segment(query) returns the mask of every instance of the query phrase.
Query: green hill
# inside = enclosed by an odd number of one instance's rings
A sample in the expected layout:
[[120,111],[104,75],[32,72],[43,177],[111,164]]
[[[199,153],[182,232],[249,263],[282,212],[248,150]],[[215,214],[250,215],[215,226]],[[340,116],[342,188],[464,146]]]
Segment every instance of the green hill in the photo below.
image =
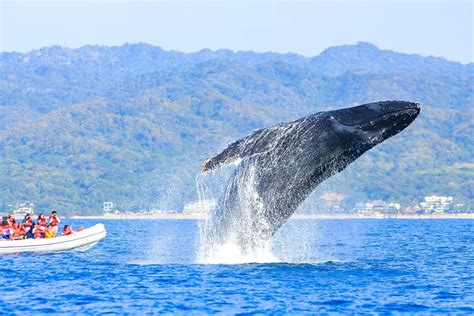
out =
[[211,154],[223,149],[230,142],[256,129],[323,110],[382,100],[407,100],[421,102],[424,110],[415,123],[404,132],[366,154],[340,175],[323,186],[307,203],[318,209],[318,195],[325,190],[344,194],[346,206],[367,199],[397,200],[408,206],[428,194],[454,195],[456,202],[468,205],[474,200],[474,119],[473,64],[464,65],[438,58],[409,55],[379,49],[368,43],[333,47],[312,58],[289,54],[219,51],[206,50],[188,54],[172,51],[145,44],[126,45],[118,47],[88,46],[77,49],[69,49],[55,46],[27,53],[0,53],[0,206],[26,201],[35,202],[40,209],[58,209],[65,213],[93,213],[99,211],[103,201],[112,200],[123,210],[154,208],[181,210],[184,202],[196,199],[195,179],[201,162]]

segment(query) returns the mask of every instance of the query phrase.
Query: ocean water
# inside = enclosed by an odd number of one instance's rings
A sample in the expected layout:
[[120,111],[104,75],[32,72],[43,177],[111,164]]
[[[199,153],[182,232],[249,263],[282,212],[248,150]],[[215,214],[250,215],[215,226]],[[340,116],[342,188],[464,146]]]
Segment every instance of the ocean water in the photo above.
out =
[[[474,314],[474,220],[365,220],[320,220],[314,221],[290,220],[277,235],[269,252],[253,258],[240,257],[231,246],[221,252],[210,263],[203,263],[199,253],[199,222],[187,220],[178,221],[154,220],[102,220],[108,231],[108,237],[88,251],[41,254],[0,255],[0,308],[2,315],[31,313],[35,315],[55,312],[65,314],[98,314],[107,313],[130,314],[236,314],[240,313],[259,314],[366,313],[443,313]],[[84,220],[64,220],[76,227],[80,225],[90,226],[100,221]]]

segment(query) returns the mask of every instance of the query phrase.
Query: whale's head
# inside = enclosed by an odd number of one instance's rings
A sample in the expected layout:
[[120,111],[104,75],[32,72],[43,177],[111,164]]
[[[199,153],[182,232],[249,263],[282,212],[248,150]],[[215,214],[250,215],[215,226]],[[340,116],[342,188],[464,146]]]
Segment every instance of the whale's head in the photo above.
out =
[[415,119],[421,111],[420,105],[417,103],[401,101],[387,101],[367,104],[333,111],[325,112],[326,119],[331,121],[334,128],[351,137],[354,143],[372,147],[397,134],[410,125]]
[[317,113],[304,125],[310,132],[304,131],[305,135],[310,134],[309,141],[301,142],[295,152],[301,152],[298,159],[292,159],[296,161],[305,161],[302,167],[309,180],[309,190],[311,190],[323,180],[339,172],[367,151],[408,127],[416,118],[421,111],[419,103],[400,101],[384,101],[347,108]]

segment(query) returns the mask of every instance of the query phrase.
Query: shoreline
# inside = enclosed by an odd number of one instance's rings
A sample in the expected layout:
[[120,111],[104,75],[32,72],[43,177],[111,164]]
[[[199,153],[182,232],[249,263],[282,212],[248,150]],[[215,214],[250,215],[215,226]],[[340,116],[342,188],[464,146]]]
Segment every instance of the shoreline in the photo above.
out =
[[[290,220],[318,220],[341,219],[419,219],[424,219],[428,220],[433,219],[474,219],[474,213],[461,213],[459,214],[414,215],[392,215],[376,214],[370,215],[348,214],[296,214],[291,217]],[[195,214],[181,214],[177,213],[175,214],[169,213],[171,214],[153,214],[149,215],[143,214],[118,214],[96,215],[76,215],[67,218],[69,219],[93,219],[116,220],[197,220],[205,220],[207,216]]]

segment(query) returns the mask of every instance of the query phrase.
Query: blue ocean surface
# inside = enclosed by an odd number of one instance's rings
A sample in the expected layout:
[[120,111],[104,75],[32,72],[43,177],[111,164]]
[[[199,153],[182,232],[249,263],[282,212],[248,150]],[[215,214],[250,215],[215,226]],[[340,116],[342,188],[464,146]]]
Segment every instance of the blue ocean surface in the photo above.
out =
[[[271,252],[276,258],[270,262],[258,263],[233,261],[231,252],[221,254],[227,258],[216,258],[217,265],[200,262],[199,220],[66,220],[62,223],[90,226],[98,222],[105,223],[109,236],[90,250],[43,254],[20,254],[0,256],[1,270],[0,286],[2,290],[0,305],[2,315],[31,313],[35,315],[55,313],[70,314],[100,314],[104,313],[133,314],[205,314],[209,313],[230,314],[244,313],[257,314],[368,313],[443,313],[474,314],[474,220],[370,220],[290,220],[275,237]],[[227,264],[219,264],[220,259]]]

